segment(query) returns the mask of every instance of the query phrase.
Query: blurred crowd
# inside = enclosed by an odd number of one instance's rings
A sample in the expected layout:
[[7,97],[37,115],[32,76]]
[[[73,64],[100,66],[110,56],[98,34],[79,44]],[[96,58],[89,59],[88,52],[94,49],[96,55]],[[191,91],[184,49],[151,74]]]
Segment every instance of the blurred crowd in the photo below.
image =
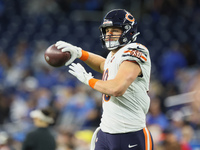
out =
[[[105,13],[110,10],[116,8],[124,8],[129,11],[135,16],[138,23],[138,30],[140,34],[137,41],[145,46],[149,49],[152,62],[152,69],[149,95],[151,98],[151,104],[150,109],[147,115],[147,124],[153,136],[155,145],[155,150],[200,150],[200,56],[200,0],[128,0],[124,1],[120,0],[53,0],[0,0],[0,150],[20,150],[27,133],[31,131],[34,127],[30,115],[31,111],[37,109],[44,108],[49,106],[53,108],[56,114],[56,122],[50,126],[57,143],[57,150],[88,150],[92,134],[95,128],[99,125],[102,111],[101,106],[101,94],[82,84],[68,73],[68,67],[53,68],[46,63],[44,57],[44,53],[47,47],[59,40],[64,40],[89,51],[106,56],[107,52],[101,48],[98,28]],[[101,78],[101,75],[84,66],[87,70],[92,72],[96,78]]]

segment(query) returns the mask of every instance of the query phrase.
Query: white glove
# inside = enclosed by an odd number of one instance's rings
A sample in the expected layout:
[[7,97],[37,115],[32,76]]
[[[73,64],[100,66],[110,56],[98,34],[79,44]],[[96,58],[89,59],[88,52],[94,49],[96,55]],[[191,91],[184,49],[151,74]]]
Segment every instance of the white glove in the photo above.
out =
[[79,80],[87,85],[89,85],[89,80],[94,77],[92,76],[91,72],[87,73],[84,68],[80,63],[74,64],[76,63],[73,63],[68,67],[72,70],[69,70],[69,74],[70,73],[76,77],[78,78],[76,79],[80,79]]
[[79,47],[74,46],[69,43],[62,41],[58,41],[58,43],[57,41],[55,45],[59,50],[60,48],[62,52],[68,52],[66,51],[70,52],[71,56],[70,60],[66,62],[65,66],[66,65],[67,66],[73,62],[76,58],[80,58],[82,55],[82,49]]

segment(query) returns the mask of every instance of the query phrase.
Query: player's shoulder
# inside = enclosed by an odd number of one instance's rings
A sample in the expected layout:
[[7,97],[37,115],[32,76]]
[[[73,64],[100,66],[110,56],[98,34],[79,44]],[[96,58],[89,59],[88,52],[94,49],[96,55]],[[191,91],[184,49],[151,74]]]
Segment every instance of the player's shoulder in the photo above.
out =
[[121,49],[121,53],[123,54],[124,53],[134,53],[132,52],[136,53],[134,52],[141,53],[142,53],[147,56],[149,55],[149,50],[147,49],[148,48],[143,45],[139,43],[130,43],[126,45]]
[[141,60],[139,61],[143,63],[147,61],[149,57],[149,53],[147,48],[143,45],[139,43],[132,43],[125,45],[121,50],[121,56],[123,59],[123,60],[127,59],[128,60],[132,60],[136,61],[139,60]]

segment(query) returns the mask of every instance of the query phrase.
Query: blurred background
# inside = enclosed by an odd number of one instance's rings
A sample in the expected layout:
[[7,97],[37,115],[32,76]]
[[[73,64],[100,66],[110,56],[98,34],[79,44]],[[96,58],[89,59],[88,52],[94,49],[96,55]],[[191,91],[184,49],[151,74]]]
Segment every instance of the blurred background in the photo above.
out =
[[[101,94],[86,86],[81,83],[75,78],[68,74],[68,67],[53,68],[46,63],[44,57],[44,53],[47,47],[60,40],[66,41],[83,49],[106,57],[108,51],[102,49],[99,37],[100,33],[98,28],[105,14],[112,9],[117,8],[123,8],[130,12],[136,19],[138,23],[138,30],[140,33],[136,42],[143,44],[149,49],[152,62],[152,69],[149,95],[151,98],[151,104],[149,112],[147,115],[147,124],[153,136],[156,150],[200,150],[200,57],[200,0],[91,0],[0,0],[0,149],[13,150],[20,150],[26,134],[34,128],[33,123],[29,115],[32,110],[50,106],[56,111],[56,121],[51,127],[52,132],[55,136],[57,142],[58,150],[89,150],[89,147],[92,133],[99,124],[101,115]],[[81,62],[87,70],[92,72],[95,78],[101,78],[101,74],[93,71]]]

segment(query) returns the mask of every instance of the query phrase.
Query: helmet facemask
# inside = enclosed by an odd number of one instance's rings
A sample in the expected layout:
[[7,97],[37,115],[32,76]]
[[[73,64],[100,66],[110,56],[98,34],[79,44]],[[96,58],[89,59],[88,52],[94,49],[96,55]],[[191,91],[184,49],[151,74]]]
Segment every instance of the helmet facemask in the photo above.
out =
[[119,40],[122,34],[122,33],[118,35],[106,35],[106,31],[104,34],[104,37],[106,38],[103,39],[105,43],[105,47],[109,50],[113,50],[118,48],[119,46],[120,48],[120,44],[121,45]]
[[105,45],[108,50],[112,50],[116,49],[120,46],[119,41],[120,40],[115,40],[117,41],[107,41],[106,40]]

